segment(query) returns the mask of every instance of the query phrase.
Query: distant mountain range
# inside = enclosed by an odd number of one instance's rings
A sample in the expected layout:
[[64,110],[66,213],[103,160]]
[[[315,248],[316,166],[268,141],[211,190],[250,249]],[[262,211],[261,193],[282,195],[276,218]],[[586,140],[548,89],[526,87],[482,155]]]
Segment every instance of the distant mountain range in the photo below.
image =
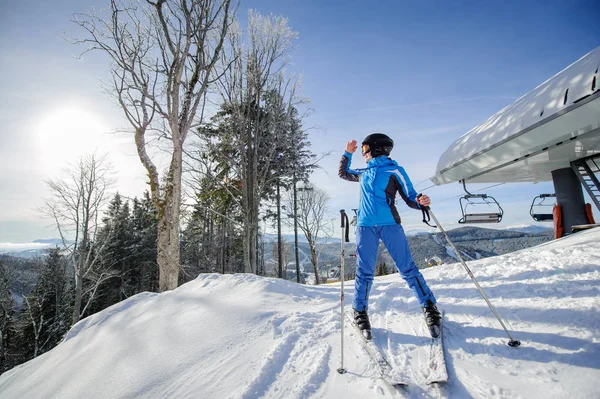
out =
[[[0,254],[5,254],[15,257],[31,259],[42,256],[47,249],[57,246],[62,246],[62,239],[52,238],[50,239],[39,239],[26,243],[0,243]],[[494,236],[498,238],[505,235],[506,232],[515,232],[530,235],[541,235],[550,237],[553,231],[552,227],[545,225],[534,225],[520,224],[505,227],[504,229],[488,229],[477,227],[462,227],[455,229],[449,231],[451,238],[455,233],[464,229],[473,229],[469,232],[475,237],[485,235],[486,239]],[[439,233],[430,233],[415,229],[407,229],[406,233],[410,241],[418,242],[425,238]],[[327,244],[327,246],[336,244],[336,251],[341,243],[341,238],[336,236],[327,238],[323,237],[317,240],[320,245]],[[308,243],[303,233],[299,232],[298,239],[300,248],[308,251]],[[277,240],[277,235],[268,233],[263,235],[266,243],[275,243]],[[284,241],[293,246],[294,240],[294,234],[282,234]]]
[[508,226],[502,230],[516,231],[525,233],[534,234],[545,233],[554,231],[552,225],[532,225],[523,224],[519,225]]
[[[531,247],[551,240],[553,236],[553,229],[543,226],[516,225],[503,229],[491,229],[466,226],[447,231],[448,235],[459,251],[462,257],[466,261],[500,255]],[[435,257],[441,260],[443,264],[454,263],[458,261],[457,256],[447,243],[444,235],[438,230],[434,233],[408,230],[407,235],[412,254],[415,261],[420,268],[426,268],[430,260]],[[340,238],[331,238],[328,242],[319,246],[321,253],[319,259],[320,274],[324,276],[340,264]],[[312,272],[309,255],[310,251],[306,240],[299,237],[299,250],[301,270],[309,277]],[[268,270],[275,267],[275,261],[273,257],[276,235],[270,235],[265,251],[265,264]],[[293,253],[293,235],[285,235],[285,239],[288,244],[288,253],[284,255],[287,263],[287,269],[294,269],[295,265]],[[378,259],[378,264],[385,263],[391,273],[394,264],[384,247],[380,244]],[[345,246],[347,256],[353,255],[356,251],[353,237]],[[355,260],[345,261],[349,264],[348,273],[352,273]]]
[[[462,227],[447,231],[450,237],[465,261],[500,255],[531,247],[552,240],[553,230],[546,227],[519,225],[500,230],[477,227]],[[14,266],[20,275],[18,287],[14,287],[13,293],[26,293],[30,290],[37,278],[35,267],[35,258],[41,257],[48,248],[62,245],[61,239],[40,239],[29,243],[0,243],[0,260]],[[441,260],[442,264],[457,263],[457,256],[447,243],[443,234],[439,232],[433,233],[414,232],[408,231],[407,235],[413,258],[420,268],[426,268],[432,257]],[[319,275],[325,279],[332,270],[336,270],[340,263],[340,250],[341,237],[333,237],[320,240]],[[310,249],[303,234],[299,234],[299,260],[302,279],[310,280],[315,277],[310,260]],[[268,275],[275,276],[276,263],[273,255],[276,251],[276,235],[268,233],[265,237],[265,249],[264,253],[265,267]],[[294,234],[284,234],[286,243],[284,257],[286,264],[286,277],[295,281],[295,258],[293,248]],[[354,236],[345,245],[347,273],[350,277],[354,271],[355,259],[350,257],[356,252]],[[384,247],[380,245],[377,264],[385,263],[389,273],[394,271],[393,262]],[[18,302],[20,294],[15,297]]]
[[[34,240],[33,243],[37,243],[50,245],[51,246],[58,245],[62,245],[62,241],[61,239],[53,238],[51,239],[42,239]],[[68,241],[69,243],[72,241]]]
[[[319,237],[317,241],[319,243],[325,243],[327,242],[331,243],[335,242],[340,243],[340,237]],[[265,242],[277,242],[277,234],[267,233],[263,235]],[[293,244],[295,240],[294,234],[282,234],[282,238],[285,242]],[[307,239],[303,233],[299,231],[298,236],[298,243],[308,243]]]
[[54,238],[52,239],[39,239],[26,243],[0,243],[0,254],[6,254],[15,257],[31,259],[42,256],[47,249],[58,246],[58,247],[62,246],[62,240]]
[[[508,226],[501,229],[485,229],[487,230],[514,231],[531,234],[538,234],[552,232],[554,228],[549,225],[539,225],[517,224]],[[405,229],[405,234],[410,237],[413,236],[417,236],[433,234],[440,231],[431,228],[432,232],[424,231],[421,229]],[[340,243],[341,239],[337,234],[336,236],[328,238],[319,238],[318,243]],[[268,234],[264,234],[265,242],[273,242],[277,241],[277,234],[266,233]],[[289,243],[294,243],[294,234],[282,234],[283,240]],[[298,238],[299,243],[307,243],[306,238],[302,232],[299,231]],[[462,226],[455,229],[463,228]]]

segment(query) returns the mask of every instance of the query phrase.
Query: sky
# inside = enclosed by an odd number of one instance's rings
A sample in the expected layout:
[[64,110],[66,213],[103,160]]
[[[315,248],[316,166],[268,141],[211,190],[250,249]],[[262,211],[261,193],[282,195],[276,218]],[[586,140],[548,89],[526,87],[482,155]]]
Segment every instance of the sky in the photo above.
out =
[[[329,191],[331,212],[358,207],[358,187],[337,177],[337,164],[348,140],[361,140],[371,132],[385,132],[396,142],[392,155],[409,174],[417,190],[432,197],[432,209],[445,227],[454,227],[461,214],[457,199],[463,192],[459,184],[430,187],[439,156],[456,139],[599,45],[600,6],[594,1],[490,2],[396,1],[353,1],[281,0],[242,0],[238,15],[244,21],[249,8],[286,17],[292,29],[299,33],[288,72],[302,75],[303,94],[311,100],[309,116],[304,120],[314,152],[326,155],[312,179],[314,184]],[[71,20],[74,12],[85,12],[88,7],[106,8],[107,0],[0,2],[0,242],[22,242],[57,236],[49,221],[41,218],[38,210],[48,196],[45,180],[57,178],[61,169],[90,151],[108,152],[118,177],[117,190],[128,197],[140,196],[147,188],[144,170],[138,160],[132,137],[115,131],[126,125],[120,110],[103,90],[99,82],[109,80],[107,59],[100,52],[78,57],[82,49],[68,43],[64,37],[83,36]],[[533,196],[554,191],[551,183],[495,185],[473,185],[469,191],[483,190],[497,199],[505,210],[504,221],[497,227],[533,222],[528,213]],[[421,215],[400,205],[400,214],[406,227],[419,226]],[[353,166],[365,166],[360,159]]]
[[[522,343],[518,348],[507,346],[509,338],[459,262],[421,270],[438,301],[438,307],[444,312],[443,327],[444,359],[449,382],[442,385],[427,385],[430,373],[428,352],[432,343],[415,296],[398,274],[376,277],[370,294],[369,311],[374,344],[408,385],[395,390],[383,382],[362,345],[362,339],[345,318],[343,347],[341,337],[340,283],[308,286],[249,274],[201,274],[197,279],[162,294],[143,292],[79,321],[56,348],[0,376],[0,391],[6,399],[152,398],[301,399],[334,398],[523,398],[532,399],[597,398],[600,373],[600,288],[598,282],[600,262],[600,227],[514,253],[467,262],[512,337]],[[353,298],[352,281],[345,282],[345,312]],[[348,371],[343,375],[336,371],[342,366]]]

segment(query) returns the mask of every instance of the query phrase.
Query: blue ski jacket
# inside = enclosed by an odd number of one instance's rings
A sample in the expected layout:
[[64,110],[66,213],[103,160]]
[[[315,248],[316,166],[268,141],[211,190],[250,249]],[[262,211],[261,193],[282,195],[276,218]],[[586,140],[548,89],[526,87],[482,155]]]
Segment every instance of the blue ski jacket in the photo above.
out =
[[357,216],[357,226],[378,226],[400,224],[401,219],[394,204],[397,191],[407,205],[414,209],[421,209],[416,200],[417,194],[405,170],[393,160],[385,156],[380,156],[370,160],[366,168],[354,170],[350,168],[352,154],[345,151],[339,165],[339,176],[343,179],[355,182],[360,182],[360,203]]

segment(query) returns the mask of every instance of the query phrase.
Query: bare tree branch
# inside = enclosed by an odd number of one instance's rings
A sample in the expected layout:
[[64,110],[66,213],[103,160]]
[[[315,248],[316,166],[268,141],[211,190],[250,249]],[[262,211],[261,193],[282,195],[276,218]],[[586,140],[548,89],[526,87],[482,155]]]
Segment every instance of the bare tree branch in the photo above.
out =
[[[109,9],[103,16],[92,13],[76,15],[74,20],[85,32],[87,37],[73,42],[89,46],[85,51],[99,50],[107,54],[111,62],[112,92],[132,128],[139,159],[147,172],[152,200],[158,212],[158,263],[160,272],[159,291],[174,289],[178,285],[180,214],[181,210],[183,149],[190,128],[199,122],[198,117],[203,115],[199,110],[209,86],[213,81],[228,30],[233,21],[230,0],[188,0],[172,1],[160,0],[140,2],[111,0]],[[166,139],[171,158],[167,170],[162,177],[149,149],[153,137]]]

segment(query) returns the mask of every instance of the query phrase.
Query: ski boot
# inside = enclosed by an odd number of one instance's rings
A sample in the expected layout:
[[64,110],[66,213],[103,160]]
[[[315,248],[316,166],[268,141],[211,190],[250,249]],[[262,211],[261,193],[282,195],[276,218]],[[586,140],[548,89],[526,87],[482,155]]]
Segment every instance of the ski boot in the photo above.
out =
[[372,336],[371,331],[371,327],[368,315],[366,310],[360,312],[354,309],[354,321],[360,330],[366,340],[371,340]]
[[429,329],[430,335],[431,333],[432,338],[439,338],[441,331],[441,317],[442,317],[435,304],[428,300],[425,307],[423,307],[423,311],[425,316],[426,323]]

